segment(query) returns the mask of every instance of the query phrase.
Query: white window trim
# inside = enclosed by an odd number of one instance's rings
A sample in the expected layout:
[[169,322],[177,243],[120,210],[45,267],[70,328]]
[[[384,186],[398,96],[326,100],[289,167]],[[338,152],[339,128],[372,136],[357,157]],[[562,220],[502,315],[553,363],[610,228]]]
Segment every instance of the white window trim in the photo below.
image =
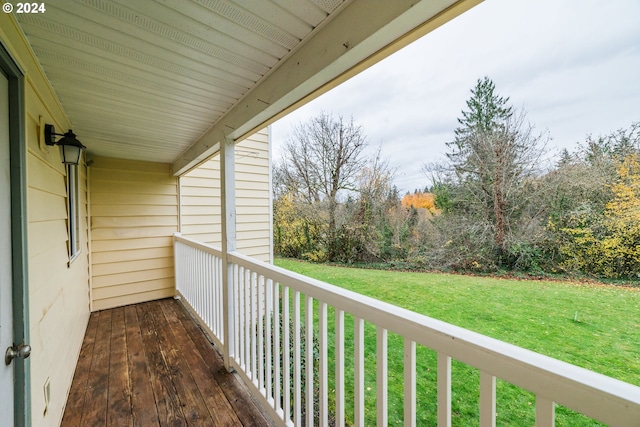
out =
[[80,221],[80,204],[79,166],[75,165],[67,165],[66,169],[67,175],[67,203],[68,219],[67,223],[68,231],[68,243],[69,265],[82,253],[79,227]]

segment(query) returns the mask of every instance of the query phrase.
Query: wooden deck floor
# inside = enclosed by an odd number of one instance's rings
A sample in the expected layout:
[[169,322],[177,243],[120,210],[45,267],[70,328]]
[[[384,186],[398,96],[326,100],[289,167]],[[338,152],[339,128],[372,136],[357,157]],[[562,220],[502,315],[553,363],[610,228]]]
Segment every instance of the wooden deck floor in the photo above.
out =
[[61,426],[266,426],[270,425],[258,409],[239,379],[225,370],[220,356],[180,303],[172,298],[93,313],[90,318]]

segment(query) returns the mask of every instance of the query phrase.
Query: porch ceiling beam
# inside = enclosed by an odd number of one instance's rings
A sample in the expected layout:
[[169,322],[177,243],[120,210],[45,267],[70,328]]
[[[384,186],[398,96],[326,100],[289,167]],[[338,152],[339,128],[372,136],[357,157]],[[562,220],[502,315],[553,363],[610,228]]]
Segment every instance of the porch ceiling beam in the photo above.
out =
[[286,58],[284,62],[267,75],[229,111],[173,162],[173,175],[181,175],[196,167],[218,151],[221,143],[224,139],[240,140],[353,76],[477,4],[483,0],[353,0],[341,9],[338,14]]

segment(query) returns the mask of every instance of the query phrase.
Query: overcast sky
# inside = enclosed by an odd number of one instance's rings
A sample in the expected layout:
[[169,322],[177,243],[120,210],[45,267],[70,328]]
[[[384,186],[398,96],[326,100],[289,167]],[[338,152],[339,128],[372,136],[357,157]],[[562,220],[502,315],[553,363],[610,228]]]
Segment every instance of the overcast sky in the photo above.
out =
[[424,187],[428,181],[421,171],[423,164],[444,157],[447,142],[452,140],[458,117],[478,79],[487,76],[495,82],[497,94],[509,98],[514,107],[524,109],[530,122],[540,131],[548,131],[552,140],[549,145],[555,151],[565,148],[572,149],[589,134],[597,135],[610,133],[640,120],[640,0],[486,0],[476,7],[272,125],[275,161],[281,156],[278,147],[292,135],[293,127],[324,111],[335,116],[353,117],[355,123],[362,126],[367,137],[371,155],[381,145],[383,156],[398,170],[395,183],[402,192]]

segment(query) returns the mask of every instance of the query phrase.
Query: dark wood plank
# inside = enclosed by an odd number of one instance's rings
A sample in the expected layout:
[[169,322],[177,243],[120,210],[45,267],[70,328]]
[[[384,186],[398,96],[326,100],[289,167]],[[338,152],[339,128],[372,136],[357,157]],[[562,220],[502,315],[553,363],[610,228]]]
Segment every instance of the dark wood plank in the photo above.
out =
[[133,425],[136,427],[154,427],[160,425],[154,396],[151,384],[151,379],[143,345],[137,314],[135,306],[128,306],[124,308],[126,328],[126,337],[128,361],[128,368],[130,380],[131,394],[131,403],[133,419]]
[[213,427],[214,423],[189,368],[185,360],[186,354],[193,350],[190,348],[181,348],[177,344],[162,310],[159,300],[149,303],[149,310],[153,317],[154,323],[156,327],[160,346],[174,385],[181,403],[182,409],[187,421],[188,425],[207,426]]
[[149,310],[151,306],[147,303],[137,305],[136,308],[144,347],[150,374],[151,384],[154,394],[159,420],[161,426],[186,426],[187,424],[181,408],[179,397],[174,386],[160,347],[156,327],[153,321],[153,315]]
[[132,416],[129,375],[127,360],[127,350],[124,308],[117,308],[112,310],[112,323],[109,374],[108,410],[107,411],[107,426],[121,427],[132,426],[133,421]]
[[178,347],[184,349],[182,353],[185,361],[191,373],[206,406],[216,426],[237,426],[242,424],[214,377],[214,373],[209,368],[198,351],[194,351],[195,347],[194,344],[179,318],[177,311],[181,309],[178,302],[167,300],[162,302],[161,306],[168,325],[167,330],[171,332]]
[[247,427],[252,426],[261,427],[270,425],[242,382],[236,375],[227,373],[224,368],[222,359],[219,354],[184,308],[179,302],[175,301],[174,304],[180,304],[180,309],[176,312],[195,347],[208,367],[210,371],[226,396],[230,404],[234,409],[243,426]]
[[111,329],[112,311],[108,310],[97,313],[99,317],[93,355],[89,375],[91,382],[86,394],[86,399],[83,411],[81,425],[89,426],[106,425],[107,404],[109,377],[109,365],[111,336]]
[[96,312],[90,315],[88,323],[72,383],[62,420],[61,427],[74,427],[80,425],[85,398],[86,393],[91,379],[89,375],[91,366],[99,316]]
[[61,426],[152,426],[271,426],[237,376],[226,372],[219,354],[196,323],[192,319],[182,304],[172,299],[168,299],[93,313],[90,317]]

